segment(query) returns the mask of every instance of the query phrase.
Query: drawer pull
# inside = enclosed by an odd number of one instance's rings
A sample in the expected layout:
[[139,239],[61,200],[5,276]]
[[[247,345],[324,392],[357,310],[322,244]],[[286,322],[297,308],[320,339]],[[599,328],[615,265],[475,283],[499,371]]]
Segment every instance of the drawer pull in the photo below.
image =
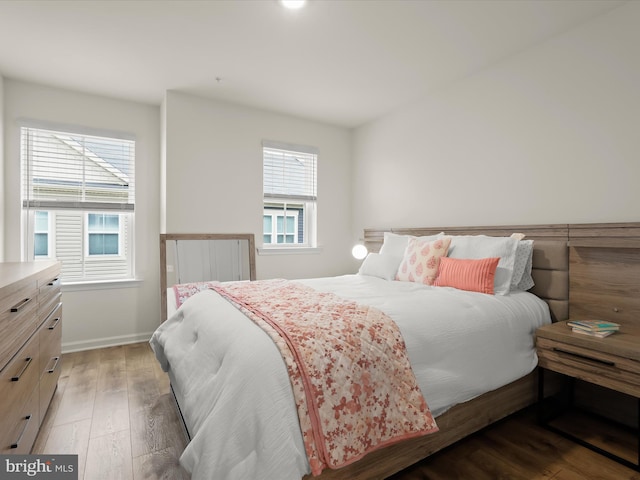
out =
[[59,277],[57,277],[52,280],[52,281],[48,283],[48,286],[52,286],[56,285],[59,280]]
[[26,305],[31,301],[31,298],[27,298],[21,301],[10,309],[11,312],[17,312],[19,311]]
[[[51,317],[62,304],[61,302],[56,303],[51,309],[49,313],[46,317],[47,320]],[[61,295],[59,292],[58,297]]]
[[21,370],[17,375],[12,377],[10,381],[19,381],[24,373],[31,363],[32,361],[32,357],[28,357],[25,359],[25,363]]
[[52,323],[48,326],[48,330],[53,330],[56,328],[60,321],[61,317],[56,317],[58,318],[53,319]]
[[52,357],[52,359],[54,362],[53,368],[47,369],[47,373],[54,373],[59,363],[60,357]]
[[24,417],[24,420],[26,420],[18,438],[15,443],[11,444],[11,449],[15,449],[19,447],[19,443],[20,443],[27,429],[29,423],[32,417],[32,415],[31,414]]
[[589,356],[567,351],[559,348],[553,348],[554,351],[558,353],[588,361],[602,365],[608,366],[612,367],[615,366],[615,362],[594,358]]

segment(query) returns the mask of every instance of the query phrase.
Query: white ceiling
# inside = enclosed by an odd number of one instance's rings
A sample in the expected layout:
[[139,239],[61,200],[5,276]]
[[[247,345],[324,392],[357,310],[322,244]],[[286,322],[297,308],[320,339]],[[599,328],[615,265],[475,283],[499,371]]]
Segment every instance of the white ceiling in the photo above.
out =
[[311,0],[299,11],[284,10],[276,0],[145,1],[34,1],[0,0],[0,76],[152,104],[160,104],[166,90],[177,90],[349,127],[360,125],[387,112],[611,10],[626,1],[606,0]]

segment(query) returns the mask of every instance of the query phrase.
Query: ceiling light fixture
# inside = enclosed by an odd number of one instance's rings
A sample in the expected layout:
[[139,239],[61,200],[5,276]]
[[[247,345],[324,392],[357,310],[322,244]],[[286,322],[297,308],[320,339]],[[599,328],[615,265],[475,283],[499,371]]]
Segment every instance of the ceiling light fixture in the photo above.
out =
[[293,10],[302,8],[305,4],[307,0],[280,0],[280,4],[286,8],[291,9]]

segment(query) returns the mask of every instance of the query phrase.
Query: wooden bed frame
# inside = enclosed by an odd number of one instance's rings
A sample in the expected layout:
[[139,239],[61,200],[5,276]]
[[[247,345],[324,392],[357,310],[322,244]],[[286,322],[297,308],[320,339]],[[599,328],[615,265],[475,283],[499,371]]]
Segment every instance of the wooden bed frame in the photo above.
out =
[[[525,377],[503,387],[480,396],[466,403],[457,405],[436,418],[440,431],[434,434],[409,440],[372,452],[356,463],[337,470],[325,469],[319,477],[305,476],[305,480],[318,479],[365,480],[384,479],[473,433],[534,403],[537,399],[537,373],[533,372]],[[419,236],[436,234],[443,231],[452,235],[473,235],[508,236],[515,232],[524,233],[527,239],[535,239],[532,275],[536,283],[533,292],[549,304],[554,322],[568,318],[569,300],[569,268],[568,245],[569,231],[567,225],[539,225],[535,226],[412,228],[376,229],[367,229],[364,233],[365,244],[370,252],[377,252],[382,244],[385,231]]]
[[[429,235],[443,231],[452,235],[473,235],[508,236],[515,232],[524,233],[526,238],[535,240],[532,276],[537,284],[531,291],[549,304],[553,322],[570,318],[589,317],[608,318],[640,329],[640,223],[616,223],[612,224],[581,224],[539,225],[488,227],[449,227],[366,229],[363,237],[370,252],[377,252],[382,244],[385,230],[400,234]],[[399,443],[371,453],[352,465],[336,470],[325,470],[319,477],[305,476],[305,480],[315,479],[322,480],[338,479],[361,480],[384,479],[473,433],[534,403],[537,399],[537,373],[533,372],[515,382],[454,407],[436,419],[441,431],[437,433]]]

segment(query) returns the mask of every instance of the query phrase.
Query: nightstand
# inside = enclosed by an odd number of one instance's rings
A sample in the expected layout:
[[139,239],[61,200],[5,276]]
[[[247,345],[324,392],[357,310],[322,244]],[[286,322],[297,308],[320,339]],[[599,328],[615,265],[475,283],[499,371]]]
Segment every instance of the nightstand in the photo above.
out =
[[545,370],[556,372],[564,376],[568,384],[564,413],[573,409],[574,380],[578,379],[634,397],[640,422],[640,328],[622,325],[619,332],[604,338],[599,338],[572,332],[571,328],[564,321],[544,326],[536,331],[536,343],[539,360],[539,396],[538,408],[539,418],[544,426],[589,448],[607,456],[640,472],[640,426],[632,431],[637,443],[637,457],[633,462],[584,440],[565,430],[552,426],[550,422],[562,414],[557,411],[550,415],[544,410],[550,399],[545,399],[545,383],[544,374]]

